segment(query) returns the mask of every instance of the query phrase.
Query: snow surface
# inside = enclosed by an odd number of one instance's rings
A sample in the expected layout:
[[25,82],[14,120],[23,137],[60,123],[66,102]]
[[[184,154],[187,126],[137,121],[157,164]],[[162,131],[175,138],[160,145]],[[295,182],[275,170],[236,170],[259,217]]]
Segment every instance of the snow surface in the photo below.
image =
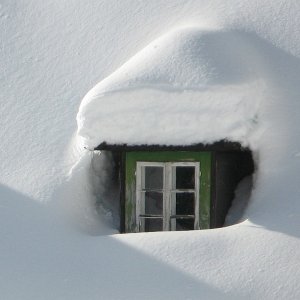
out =
[[258,53],[257,41],[250,36],[236,32],[227,31],[203,30],[195,28],[183,28],[164,35],[151,43],[127,62],[115,72],[101,82],[85,96],[81,105],[78,116],[78,134],[84,138],[86,146],[92,148],[103,142],[118,144],[167,144],[175,145],[212,142],[226,138],[228,139],[245,141],[256,123],[260,105],[265,93],[263,78],[264,74],[262,59]]
[[[296,1],[255,0],[251,1],[192,1],[57,1],[29,1],[3,0],[0,6],[1,123],[0,222],[0,291],[2,299],[211,299],[299,299],[300,265],[300,204],[299,199],[300,129],[300,93],[298,80],[300,76],[300,3]],[[209,113],[212,119],[218,116],[226,119],[223,130],[220,119],[215,121],[213,126],[197,133],[197,139],[213,140],[225,134],[231,139],[237,139],[250,146],[254,151],[258,166],[254,187],[246,215],[248,221],[222,229],[202,231],[117,235],[105,220],[96,214],[93,204],[95,200],[92,173],[92,154],[82,146],[93,147],[102,140],[111,138],[110,142],[128,139],[141,144],[143,136],[134,141],[134,131],[114,131],[115,137],[102,130],[93,137],[93,124],[115,129],[106,116],[98,125],[85,99],[80,109],[89,119],[80,119],[83,139],[74,135],[77,130],[76,115],[82,97],[99,81],[103,82],[92,93],[97,97],[89,102],[99,101],[99,116],[108,113],[111,107],[122,110],[143,94],[166,109],[165,118],[171,101],[164,100],[164,95],[174,102],[173,111],[183,116],[182,124],[192,129],[198,116],[191,117],[191,124],[186,124],[181,99],[186,99],[203,117]],[[176,71],[175,62],[182,63],[188,58],[181,59],[185,53],[179,44],[162,52],[150,51],[149,61],[143,57],[143,51],[154,41],[162,47],[171,39],[187,41],[187,51],[199,51],[199,65],[203,71],[186,80],[188,72],[194,72],[193,63]],[[139,114],[143,109],[149,123],[153,117],[148,110],[150,102],[142,99]],[[155,62],[166,62],[161,70],[146,68],[151,59]],[[112,121],[123,125],[127,116],[120,119],[118,111],[113,111]],[[162,56],[174,52],[174,64]],[[155,141],[154,130],[147,132],[149,141]],[[185,136],[186,143],[193,142],[194,135]],[[124,75],[123,70],[130,71],[130,76]],[[168,141],[175,144],[176,136]],[[223,100],[229,94],[235,97]],[[177,28],[189,28],[179,32]],[[199,42],[201,47],[193,47]]]
[[229,209],[225,219],[224,226],[228,226],[236,224],[246,220],[243,220],[243,216],[248,205],[251,195],[253,187],[253,174],[242,179],[238,184],[236,188],[234,198],[231,206]]

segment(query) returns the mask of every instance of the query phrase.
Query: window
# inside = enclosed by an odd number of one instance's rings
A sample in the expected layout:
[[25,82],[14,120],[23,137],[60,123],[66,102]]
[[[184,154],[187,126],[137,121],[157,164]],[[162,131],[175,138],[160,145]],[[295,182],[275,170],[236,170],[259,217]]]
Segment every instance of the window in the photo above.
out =
[[199,184],[200,166],[199,162],[136,162],[136,223],[140,232],[177,230],[186,230],[199,229]]

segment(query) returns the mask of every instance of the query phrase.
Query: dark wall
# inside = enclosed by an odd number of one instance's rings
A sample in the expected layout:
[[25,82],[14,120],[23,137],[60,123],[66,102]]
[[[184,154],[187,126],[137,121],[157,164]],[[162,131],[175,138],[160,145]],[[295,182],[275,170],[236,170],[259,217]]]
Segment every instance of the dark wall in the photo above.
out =
[[[222,227],[224,223],[226,216],[234,198],[235,189],[240,181],[245,177],[254,173],[254,164],[251,151],[243,149],[240,147],[235,147],[240,149],[229,150],[222,146],[222,150],[218,150],[212,149],[212,181],[211,198],[210,227],[215,228]],[[112,151],[114,161],[113,182],[120,185],[120,231],[124,233],[125,215],[125,192],[124,188],[125,184],[125,172],[124,159],[125,151]]]
[[244,177],[248,176],[254,172],[254,164],[251,152],[249,151],[233,151],[229,152],[215,152],[213,162],[214,182],[213,180],[211,221],[211,228],[215,228],[222,227],[224,223],[228,210],[231,206],[232,201],[234,198],[234,193],[238,184]]

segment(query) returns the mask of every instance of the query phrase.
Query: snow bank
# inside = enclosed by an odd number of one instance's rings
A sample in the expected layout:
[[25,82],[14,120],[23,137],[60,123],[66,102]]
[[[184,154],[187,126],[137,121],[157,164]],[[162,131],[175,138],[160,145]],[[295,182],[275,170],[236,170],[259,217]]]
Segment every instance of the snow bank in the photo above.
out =
[[[300,224],[299,179],[300,157],[300,100],[299,80],[300,76],[299,1],[241,0],[141,1],[37,1],[2,1],[0,6],[1,54],[1,131],[0,242],[0,289],[2,299],[184,299],[299,299],[300,265]],[[141,98],[142,89],[151,100],[165,96],[185,110],[183,103],[178,104],[181,93],[205,99],[205,106],[194,104],[199,114],[213,102],[216,111],[224,113],[228,102],[231,113],[226,118],[226,132],[233,137],[248,141],[255,152],[259,168],[247,215],[250,221],[219,230],[118,235],[97,237],[66,230],[64,219],[66,211],[75,216],[74,221],[80,229],[84,223],[93,230],[101,231],[101,222],[94,222],[94,197],[89,175],[91,164],[87,154],[75,167],[65,186],[66,175],[74,163],[69,161],[72,151],[69,147],[69,139],[76,130],[75,118],[80,100],[87,91],[155,38],[177,26],[195,24],[194,28],[174,32],[163,39],[173,36],[174,45],[156,52],[159,57],[168,51],[172,56],[152,60],[155,50],[141,58],[141,64],[134,63],[122,77],[118,70],[101,83],[95,98],[83,102],[78,120],[87,146],[92,149],[105,138],[111,137],[101,129],[108,124],[108,118],[117,116],[115,110],[93,129],[95,118],[89,108],[95,108],[100,117],[109,97],[120,94],[119,104],[132,101],[134,93]],[[50,204],[39,205],[36,200],[66,201],[62,216]],[[194,62],[186,57],[179,63],[185,53],[191,53],[190,48],[200,52],[195,56],[204,62],[194,69]],[[175,54],[180,36],[187,41],[199,40],[200,47],[193,47],[193,42]],[[246,116],[243,120],[231,109],[237,100],[231,102],[225,95],[243,96],[235,108]],[[215,138],[225,132],[222,128],[205,128],[198,137],[210,136],[209,129],[215,133]],[[227,30],[197,30],[203,25],[218,24]],[[224,95],[224,103],[214,102],[212,90]],[[65,189],[60,199],[56,192],[58,187]],[[133,139],[134,131],[126,131],[127,139]],[[254,124],[250,121],[257,111]],[[188,79],[186,73],[194,74]],[[119,135],[114,142],[122,140]]]
[[[78,113],[78,134],[88,148],[93,148],[102,142],[112,143],[145,144],[178,144],[209,143],[225,138],[249,146],[254,152],[257,168],[256,180],[247,215],[257,222],[295,233],[299,229],[299,224],[293,229],[288,229],[290,222],[296,223],[297,216],[291,212],[300,208],[297,200],[299,175],[297,170],[296,155],[299,151],[298,113],[300,106],[298,99],[300,95],[297,79],[300,75],[300,65],[298,59],[272,45],[254,34],[237,31],[211,30],[202,30],[198,28],[183,28],[171,32],[154,41],[111,75],[97,85],[84,97]],[[292,193],[289,201],[282,200]]]
[[[101,210],[101,216],[100,218],[96,208],[98,194],[96,194],[102,186],[100,181],[93,182],[98,178],[94,173],[93,160],[93,154],[90,152],[84,154],[73,167],[70,172],[67,179],[56,192],[56,199],[51,202],[51,206],[55,208],[56,212],[70,225],[78,231],[91,235],[107,235],[117,233],[117,230],[113,229],[112,219],[109,211]],[[101,176],[101,180],[105,177],[105,173],[103,168]],[[101,163],[99,167],[103,167],[103,163]]]
[[181,28],[166,34],[151,43],[116,71],[93,88],[84,98],[81,104],[77,118],[78,124],[78,134],[85,139],[86,147],[93,148],[103,142],[117,144],[121,143],[134,144],[170,144],[177,145],[203,142],[207,143],[226,138],[246,142],[257,121],[259,110],[259,106],[264,96],[263,67],[260,56],[256,48],[247,35],[239,32],[207,30],[196,28]]
[[[280,231],[296,234],[300,226],[297,222],[297,215],[292,212],[300,209],[297,199],[299,175],[297,169],[297,155],[300,147],[298,126],[299,92],[297,79],[300,75],[300,65],[298,59],[251,33],[243,33],[239,31],[209,30],[202,30],[198,28],[184,28],[169,32],[151,43],[111,75],[97,85],[84,97],[78,113],[78,134],[88,148],[93,148],[102,142],[116,144],[120,143],[137,144],[178,144],[209,143],[225,138],[249,146],[254,152],[257,168],[255,184],[247,214],[252,221]],[[286,201],[287,195],[293,195]]]

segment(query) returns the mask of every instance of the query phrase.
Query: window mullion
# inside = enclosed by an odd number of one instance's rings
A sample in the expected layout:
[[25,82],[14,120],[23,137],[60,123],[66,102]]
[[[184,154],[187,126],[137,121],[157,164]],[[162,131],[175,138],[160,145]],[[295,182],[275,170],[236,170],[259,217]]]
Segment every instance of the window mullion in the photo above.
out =
[[169,231],[170,229],[170,211],[171,207],[170,202],[171,196],[170,192],[171,182],[171,170],[170,163],[165,163],[165,170],[164,193],[164,229],[165,231]]
[[143,177],[145,176],[143,171],[144,171],[141,164],[139,163],[137,163],[136,176],[136,224],[137,232],[141,232],[145,230],[144,229],[141,223],[139,216],[142,212],[142,204],[143,200],[142,198],[143,196],[141,192],[142,188]]
[[200,174],[201,176],[200,169],[200,164],[198,163],[196,163],[195,168],[195,213],[194,211],[195,216],[194,229],[200,229],[199,223],[200,207],[200,198],[199,200],[200,194]]
[[171,218],[172,215],[176,215],[177,214],[176,209],[176,163],[170,163],[170,178],[171,176],[170,185],[170,189],[171,193],[170,198],[170,226],[171,226],[170,230],[175,231],[176,231],[176,220],[175,218]]

